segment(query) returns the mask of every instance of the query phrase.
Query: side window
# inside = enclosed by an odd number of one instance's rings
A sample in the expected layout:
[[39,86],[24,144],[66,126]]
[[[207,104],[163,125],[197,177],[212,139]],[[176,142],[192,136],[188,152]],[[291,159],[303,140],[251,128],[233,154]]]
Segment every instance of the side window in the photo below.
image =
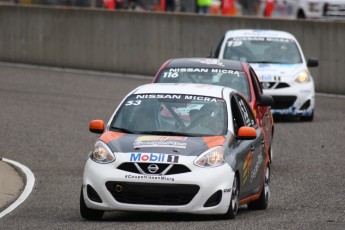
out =
[[233,95],[231,97],[231,108],[233,120],[234,131],[234,135],[237,135],[238,131],[239,128],[245,125],[242,118],[240,109],[237,101]]
[[259,98],[262,94],[263,93],[262,89],[261,84],[258,79],[257,76],[251,67],[249,68],[251,69],[249,69],[251,77],[254,87],[255,94],[256,98]]
[[223,36],[219,42],[217,47],[213,56],[215,58],[219,58],[219,55],[222,44],[224,40],[225,36]]
[[252,111],[244,99],[238,95],[236,95],[236,100],[238,104],[243,120],[245,126],[248,126],[256,128],[256,122],[253,114]]

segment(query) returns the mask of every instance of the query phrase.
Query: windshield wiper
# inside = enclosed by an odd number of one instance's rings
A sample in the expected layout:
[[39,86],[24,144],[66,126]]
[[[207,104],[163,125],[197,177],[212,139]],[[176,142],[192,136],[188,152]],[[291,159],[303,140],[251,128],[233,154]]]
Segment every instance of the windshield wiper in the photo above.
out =
[[254,62],[249,62],[251,63],[266,64],[289,64],[289,63],[274,61],[256,61]]
[[133,134],[134,132],[130,130],[124,128],[116,127],[111,127],[109,128],[113,131],[117,131],[125,133]]
[[176,136],[196,136],[193,134],[183,133],[179,132],[165,131],[143,131],[139,133],[142,134],[146,134],[161,135]]

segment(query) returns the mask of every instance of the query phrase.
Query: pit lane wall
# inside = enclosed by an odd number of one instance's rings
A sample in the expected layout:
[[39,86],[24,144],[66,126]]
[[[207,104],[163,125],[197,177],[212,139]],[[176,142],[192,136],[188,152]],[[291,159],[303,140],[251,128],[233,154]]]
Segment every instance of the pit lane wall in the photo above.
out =
[[28,6],[0,5],[0,61],[62,67],[127,73],[134,74],[153,75],[165,60],[176,57],[204,57],[209,56],[211,48],[215,49],[218,42],[226,30],[241,28],[257,28],[285,30],[295,35],[300,42],[306,57],[315,57],[319,59],[320,67],[310,69],[315,80],[316,90],[320,92],[340,94],[345,94],[345,22],[303,21],[256,18],[230,17],[191,14],[135,12],[127,11],[110,11],[98,9],[80,9],[49,7]]

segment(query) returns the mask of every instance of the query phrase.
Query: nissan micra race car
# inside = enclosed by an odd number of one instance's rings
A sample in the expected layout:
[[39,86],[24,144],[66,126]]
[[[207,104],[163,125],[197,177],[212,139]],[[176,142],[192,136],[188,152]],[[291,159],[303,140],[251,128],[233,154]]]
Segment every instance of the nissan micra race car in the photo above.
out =
[[252,67],[250,67],[248,63],[239,61],[209,58],[174,58],[166,61],[159,69],[153,81],[155,83],[189,83],[208,84],[224,86],[232,88],[243,94],[248,101],[259,126],[263,128],[267,145],[269,148],[270,161],[272,162],[273,153],[272,146],[274,127],[273,117],[270,109],[273,104],[273,98],[269,95],[264,94],[256,74]]
[[318,65],[318,61],[314,59],[310,59],[306,61],[299,43],[293,35],[287,32],[270,30],[229,30],[221,40],[214,55],[219,58],[246,61],[253,67],[262,85],[264,92],[274,97],[274,104],[272,108],[273,115],[284,115],[300,117],[303,120],[312,121],[314,116],[315,98],[315,88],[313,79],[307,67],[314,67]]
[[101,219],[105,211],[119,210],[124,211],[143,211],[206,214],[216,214],[230,218],[235,218],[239,206],[247,204],[249,209],[267,209],[269,199],[270,165],[263,132],[258,126],[248,103],[240,93],[230,88],[212,85],[190,84],[148,84],[137,88],[127,95],[115,111],[106,125],[102,120],[90,121],[89,131],[101,134],[89,155],[84,168],[83,181],[80,199],[80,213],[83,218],[93,220]]

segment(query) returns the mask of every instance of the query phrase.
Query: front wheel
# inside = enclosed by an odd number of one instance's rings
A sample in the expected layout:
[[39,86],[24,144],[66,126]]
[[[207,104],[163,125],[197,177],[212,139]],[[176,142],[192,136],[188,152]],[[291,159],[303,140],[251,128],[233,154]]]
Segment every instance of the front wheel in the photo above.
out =
[[235,176],[232,188],[232,193],[229,208],[226,214],[227,218],[232,219],[234,219],[236,216],[238,210],[239,204],[239,181],[237,176]]
[[80,213],[83,218],[89,220],[101,220],[104,213],[104,211],[91,209],[87,207],[85,203],[83,194],[83,190],[81,188],[80,199]]
[[267,208],[268,206],[268,205],[270,194],[269,184],[270,180],[270,168],[268,164],[265,171],[265,177],[263,186],[259,199],[252,202],[248,203],[248,208],[254,210],[263,210]]

